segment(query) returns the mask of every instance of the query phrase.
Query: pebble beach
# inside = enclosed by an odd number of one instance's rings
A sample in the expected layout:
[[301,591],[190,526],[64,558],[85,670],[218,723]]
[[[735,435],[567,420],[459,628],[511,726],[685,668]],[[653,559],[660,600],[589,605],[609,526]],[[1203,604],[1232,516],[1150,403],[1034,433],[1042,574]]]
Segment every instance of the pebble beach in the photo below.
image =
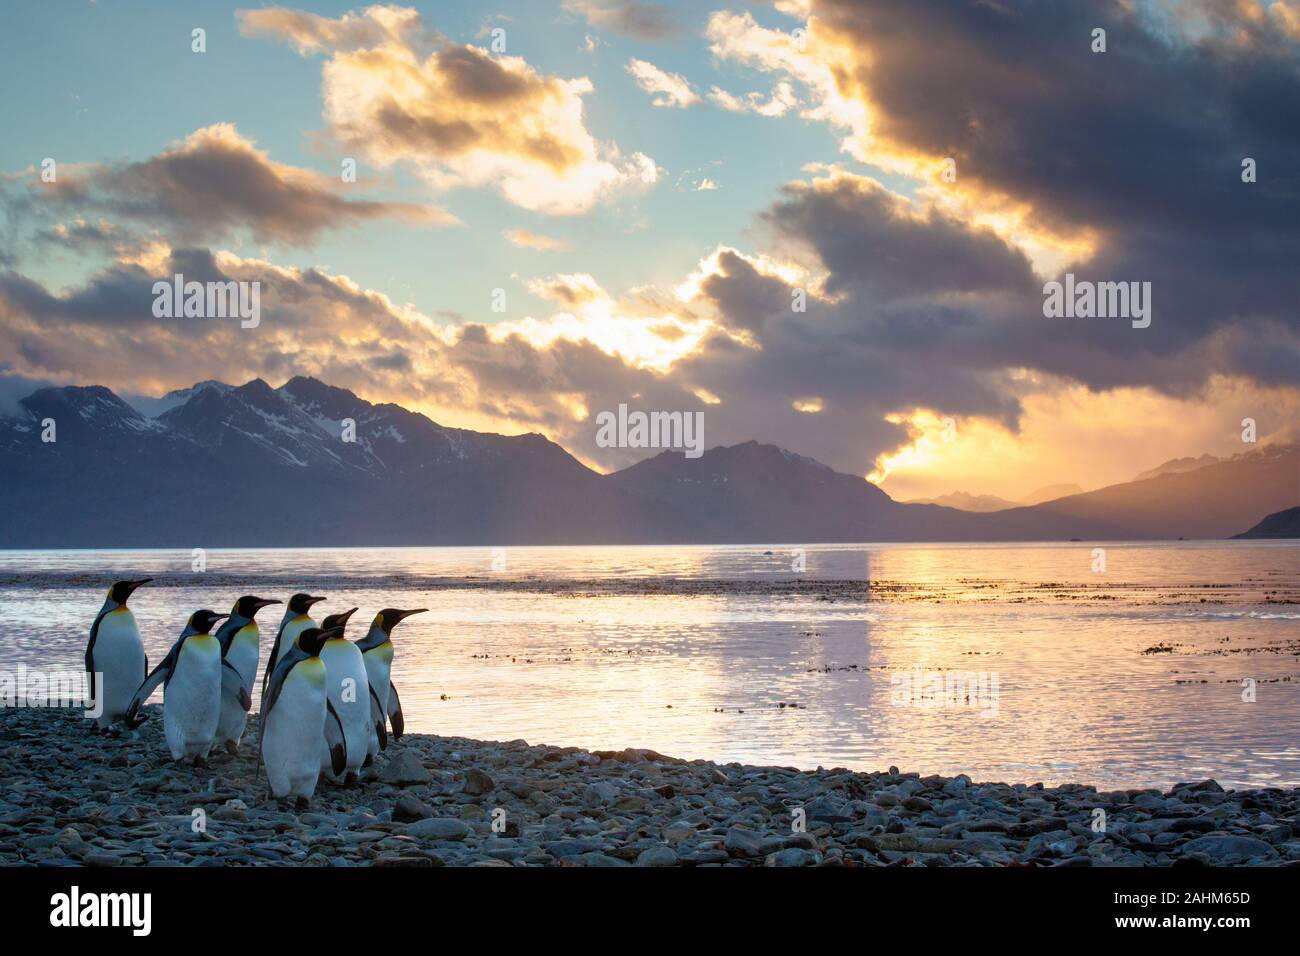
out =
[[1212,779],[1183,783],[1169,789],[1102,791],[1082,784],[990,783],[887,769],[876,772],[724,764],[675,758],[648,750],[590,751],[569,747],[411,734],[391,743],[362,782],[348,788],[321,783],[310,808],[300,812],[276,803],[255,776],[257,719],[252,716],[240,755],[215,754],[200,768],[173,765],[163,745],[161,707],[150,705],[150,718],[134,739],[89,733],[79,710],[30,708],[0,709],[0,865],[59,866],[769,866],[1300,866],[1300,788],[1226,791]]

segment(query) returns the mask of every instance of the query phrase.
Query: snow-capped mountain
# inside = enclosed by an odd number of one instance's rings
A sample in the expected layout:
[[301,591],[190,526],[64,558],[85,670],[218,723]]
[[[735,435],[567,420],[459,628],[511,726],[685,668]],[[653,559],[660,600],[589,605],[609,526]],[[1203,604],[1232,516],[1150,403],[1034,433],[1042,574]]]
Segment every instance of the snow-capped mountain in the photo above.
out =
[[[899,503],[865,480],[780,448],[755,442],[710,449],[697,459],[666,451],[612,475],[597,474],[541,435],[506,436],[446,427],[397,405],[369,403],[347,390],[300,376],[275,389],[260,379],[238,386],[207,382],[131,405],[104,387],[42,388],[19,402],[20,413],[0,419],[0,487],[4,487],[0,547],[169,547],[701,543],[875,541],[977,541],[1226,537],[1300,501],[1300,451],[1295,444],[1264,448],[1201,467],[992,513],[969,513],[938,505]],[[44,441],[52,421],[55,441]]]
[[[0,421],[0,469],[8,514],[0,533],[0,546],[228,546],[249,545],[605,542],[657,534],[661,523],[625,493],[540,435],[502,436],[440,426],[427,417],[390,404],[374,404],[310,378],[296,378],[277,389],[258,379],[236,387],[210,382],[170,394],[158,417],[148,417],[102,387],[43,388],[20,402],[23,414]],[[55,421],[55,442],[41,441],[41,422]]]

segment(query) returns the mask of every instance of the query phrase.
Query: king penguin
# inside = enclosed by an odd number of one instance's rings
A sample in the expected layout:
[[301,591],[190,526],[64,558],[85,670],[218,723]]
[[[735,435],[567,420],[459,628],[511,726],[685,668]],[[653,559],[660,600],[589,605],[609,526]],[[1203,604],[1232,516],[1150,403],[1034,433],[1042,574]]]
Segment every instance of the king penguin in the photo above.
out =
[[127,600],[134,590],[153,579],[118,581],[109,588],[105,601],[91,627],[85,654],[85,664],[88,675],[88,690],[97,697],[96,706],[101,710],[96,722],[100,731],[107,732],[115,722],[124,718],[134,693],[147,674],[148,662],[137,625],[132,612],[127,606]]
[[281,621],[263,678],[263,694],[266,694],[267,686],[281,654],[294,645],[295,638],[304,628],[317,626],[308,613],[311,607],[326,598],[298,592],[291,597]]
[[348,620],[358,608],[354,607],[346,612],[325,617],[321,629],[337,633],[325,641],[320,656],[326,668],[329,701],[339,715],[345,738],[348,759],[344,777],[332,773],[330,746],[322,739],[321,756],[321,770],[332,782],[354,783],[368,753],[368,738],[372,711],[368,676],[362,653],[356,645],[345,638],[344,631]]
[[331,757],[331,770],[338,775],[347,767],[346,742],[341,721],[329,700],[325,665],[319,656],[324,643],[342,633],[340,627],[326,631],[313,626],[302,630],[277,663],[263,698],[259,758],[265,765],[272,796],[278,799],[295,798],[300,809],[308,806],[316,787],[321,769],[321,740],[326,741]]
[[223,659],[231,664],[240,676],[240,686],[227,693],[223,686],[221,713],[215,739],[216,746],[223,746],[232,755],[237,754],[247,720],[247,708],[241,703],[241,696],[251,696],[260,657],[260,631],[254,615],[262,608],[282,602],[274,599],[263,599],[247,594],[236,601],[228,618],[215,635],[220,646]]
[[365,765],[369,765],[378,752],[387,746],[386,722],[391,722],[394,737],[400,739],[404,728],[404,720],[397,691],[391,680],[391,668],[394,652],[391,636],[392,628],[405,618],[429,610],[424,608],[405,610],[387,608],[378,613],[365,637],[355,643],[362,653],[370,686],[371,715],[367,754]]
[[127,724],[134,728],[143,723],[145,718],[137,712],[161,682],[164,687],[164,730],[169,751],[176,762],[192,756],[196,766],[206,759],[214,743],[220,716],[223,687],[239,696],[243,708],[247,710],[251,704],[250,696],[243,690],[239,673],[229,662],[223,660],[219,643],[210,632],[214,623],[229,616],[204,609],[194,612],[168,654],[136,691],[126,714]]

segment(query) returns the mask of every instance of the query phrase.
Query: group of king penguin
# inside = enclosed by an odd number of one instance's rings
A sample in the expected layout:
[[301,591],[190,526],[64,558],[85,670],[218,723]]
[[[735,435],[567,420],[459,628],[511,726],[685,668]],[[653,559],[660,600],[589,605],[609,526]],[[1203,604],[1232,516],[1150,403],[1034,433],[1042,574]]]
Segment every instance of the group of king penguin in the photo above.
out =
[[[259,767],[265,766],[272,797],[307,807],[322,773],[332,782],[351,786],[387,745],[390,726],[394,738],[402,737],[404,722],[400,700],[391,676],[393,656],[392,629],[404,619],[428,609],[384,609],[378,612],[365,636],[356,642],[345,639],[345,627],[357,607],[315,623],[309,611],[325,598],[300,592],[289,598],[262,679]],[[114,582],[92,625],[84,661],[90,676],[100,675],[96,703],[102,708],[96,724],[107,734],[120,722],[133,731],[147,719],[140,709],[160,683],[164,689],[163,719],[166,743],[173,759],[201,764],[217,746],[237,755],[244,732],[261,653],[257,611],[282,601],[248,595],[238,598],[229,614],[196,610],[165,658],[151,671],[128,598],[150,579]],[[212,626],[225,620],[214,635]]]

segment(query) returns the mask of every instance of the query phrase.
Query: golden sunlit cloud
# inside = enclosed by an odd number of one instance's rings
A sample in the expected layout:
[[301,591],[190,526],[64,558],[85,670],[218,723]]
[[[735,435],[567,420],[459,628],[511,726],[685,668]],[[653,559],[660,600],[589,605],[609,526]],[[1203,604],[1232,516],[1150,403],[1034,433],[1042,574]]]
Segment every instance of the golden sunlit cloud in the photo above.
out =
[[545,319],[528,318],[494,324],[488,331],[494,341],[517,335],[536,348],[547,348],[559,340],[589,342],[608,354],[618,356],[633,367],[664,371],[694,350],[713,325],[710,320],[671,313],[644,314],[639,303],[615,301],[589,274],[576,273],[529,280],[526,285],[530,292],[562,306],[564,310]]
[[1166,396],[1146,388],[1121,388],[1103,393],[1023,374],[1020,381],[1030,392],[1022,397],[1023,413],[1018,434],[989,419],[945,416],[931,409],[914,409],[887,416],[891,422],[906,425],[913,437],[908,445],[877,460],[876,469],[868,476],[898,500],[932,497],[956,491],[995,495],[1016,501],[1035,489],[1053,483],[1074,483],[1087,490],[1132,479],[1137,473],[1171,459],[1187,455],[1190,448],[1227,458],[1255,447],[1241,442],[1241,420],[1250,416],[1258,422],[1260,443],[1296,440],[1300,409],[1300,395],[1293,389],[1260,387],[1238,378],[1214,377],[1202,395],[1186,398]]
[[325,116],[336,140],[384,170],[398,163],[410,164],[434,190],[494,185],[508,201],[526,209],[560,215],[580,214],[614,192],[651,186],[659,179],[655,162],[641,152],[624,157],[615,144],[597,142],[585,126],[583,98],[595,89],[588,78],[565,79],[540,73],[521,57],[494,53],[471,44],[457,44],[428,30],[417,11],[404,8],[373,6],[335,20],[281,8],[239,11],[240,25],[246,34],[280,39],[304,54],[325,53],[328,57],[321,74]]
[[1093,231],[1054,232],[1036,218],[1033,206],[981,184],[978,178],[956,167],[951,157],[929,154],[883,137],[873,126],[874,107],[869,90],[857,79],[872,56],[855,37],[838,34],[815,16],[809,17],[802,33],[760,26],[750,13],[717,12],[711,16],[705,31],[713,53],[721,60],[732,60],[768,73],[786,74],[790,79],[780,81],[767,102],[757,91],[738,97],[715,88],[710,98],[725,108],[779,117],[799,103],[790,81],[805,85],[813,101],[799,110],[802,118],[824,122],[844,133],[840,148],[859,162],[917,181],[917,196],[957,219],[994,231],[1000,238],[1023,251],[1040,277],[1054,276],[1070,263],[1087,259],[1096,251],[1098,237]]
[[525,228],[517,228],[504,231],[503,235],[511,244],[517,247],[540,251],[549,251],[566,250],[570,248],[570,244],[566,241],[533,232]]
[[675,287],[675,293],[682,302],[691,302],[700,297],[703,284],[711,277],[727,275],[722,262],[723,257],[729,255],[742,259],[762,275],[778,278],[789,286],[803,289],[809,294],[829,302],[836,301],[825,292],[825,281],[827,276],[824,270],[815,271],[797,262],[777,259],[763,254],[746,254],[730,246],[720,245],[707,256],[701,259],[690,275]]
[[652,104],[659,107],[686,108],[698,102],[699,98],[683,76],[663,70],[648,61],[632,58],[627,64],[626,69],[641,90],[652,95]]

